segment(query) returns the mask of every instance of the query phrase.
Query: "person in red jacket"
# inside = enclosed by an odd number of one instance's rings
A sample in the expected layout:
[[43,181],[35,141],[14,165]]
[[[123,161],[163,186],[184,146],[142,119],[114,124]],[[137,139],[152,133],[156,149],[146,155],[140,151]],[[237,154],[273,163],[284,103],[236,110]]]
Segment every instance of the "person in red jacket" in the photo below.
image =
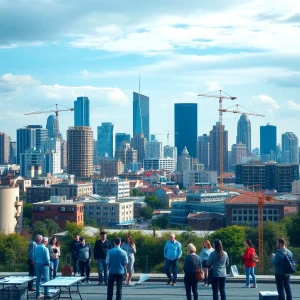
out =
[[[255,265],[256,267],[257,256],[251,240],[246,240],[245,244],[246,248],[244,253],[242,256],[244,263],[246,278],[246,283],[245,287],[248,288],[255,288],[257,287],[256,282],[256,277],[254,271]],[[251,276],[253,281],[253,285],[250,286],[250,274]]]

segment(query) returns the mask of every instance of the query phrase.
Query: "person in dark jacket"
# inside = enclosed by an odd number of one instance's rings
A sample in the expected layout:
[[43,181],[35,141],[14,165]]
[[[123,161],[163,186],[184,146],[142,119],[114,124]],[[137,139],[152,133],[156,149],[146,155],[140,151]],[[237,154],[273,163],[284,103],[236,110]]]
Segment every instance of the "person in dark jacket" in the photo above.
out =
[[[256,253],[252,243],[251,240],[246,240],[245,244],[246,248],[244,253],[242,256],[244,264],[245,273],[246,277],[246,283],[245,287],[247,288],[252,287],[250,288],[255,288],[257,287],[256,282],[256,277],[254,271],[254,269],[256,265],[255,259]],[[250,284],[250,274],[251,276],[253,281],[253,285],[251,287]]]
[[74,239],[71,244],[71,249],[73,265],[73,271],[75,277],[77,273],[79,273],[78,267],[78,263],[77,250],[80,245],[79,238],[79,234],[77,233],[75,233],[73,237],[74,237]]
[[86,242],[84,237],[80,237],[79,242],[80,242],[80,246],[77,249],[77,255],[79,266],[80,272],[80,276],[86,276],[86,279],[85,279],[87,283],[90,283],[89,279],[91,266],[92,251],[90,245],[87,243]]
[[197,265],[200,269],[200,257],[196,254],[196,247],[192,244],[191,243],[187,245],[187,255],[184,261],[183,269],[185,274],[184,277],[184,281],[186,292],[186,294],[187,300],[191,300],[191,289],[192,291],[194,300],[198,300],[198,293],[197,288],[198,282],[196,279],[196,271]]
[[279,238],[277,241],[277,250],[275,254],[273,252],[272,257],[272,264],[274,265],[275,269],[275,277],[277,289],[279,297],[278,299],[281,300],[285,300],[285,293],[286,295],[286,300],[292,300],[292,294],[290,286],[290,274],[286,274],[283,262],[285,254],[286,255],[293,257],[293,256],[292,252],[286,248],[286,242],[283,238]]
[[107,234],[105,231],[101,231],[100,234],[100,239],[96,241],[94,248],[94,257],[97,262],[98,270],[98,274],[99,280],[98,285],[102,285],[103,283],[103,274],[101,273],[104,273],[104,282],[107,286],[107,280],[108,268],[106,262],[105,262],[108,250],[112,248],[111,242],[107,239]]

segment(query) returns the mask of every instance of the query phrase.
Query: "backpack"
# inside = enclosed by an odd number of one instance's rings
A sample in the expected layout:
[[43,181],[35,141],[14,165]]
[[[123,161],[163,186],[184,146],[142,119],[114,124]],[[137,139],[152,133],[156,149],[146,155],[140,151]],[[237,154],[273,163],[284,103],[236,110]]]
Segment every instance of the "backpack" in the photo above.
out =
[[292,256],[288,253],[283,256],[282,263],[283,269],[285,274],[290,274],[295,272],[297,268],[296,265],[296,264]]
[[85,247],[80,249],[79,252],[79,260],[81,261],[85,261],[89,259],[89,247],[85,246]]

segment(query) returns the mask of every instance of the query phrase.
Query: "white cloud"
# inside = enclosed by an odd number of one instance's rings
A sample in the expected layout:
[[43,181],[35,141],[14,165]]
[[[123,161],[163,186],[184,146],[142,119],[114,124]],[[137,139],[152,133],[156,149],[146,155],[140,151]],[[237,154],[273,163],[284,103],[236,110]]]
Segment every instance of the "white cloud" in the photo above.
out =
[[211,82],[207,82],[205,83],[208,89],[208,91],[216,91],[221,89],[218,83],[219,82],[213,81],[209,81]]
[[34,86],[38,84],[38,81],[33,78],[32,76],[28,75],[14,75],[10,73],[8,73],[1,76],[0,77],[0,93],[14,92],[21,89],[22,88],[27,87]]
[[267,111],[272,112],[274,110],[279,110],[280,108],[280,106],[277,101],[272,98],[269,96],[263,94],[259,95],[253,96],[253,100],[254,99],[263,104],[267,104],[265,105],[269,106],[269,110]]
[[288,106],[290,110],[296,111],[300,111],[300,104],[298,104],[293,101],[288,101]]

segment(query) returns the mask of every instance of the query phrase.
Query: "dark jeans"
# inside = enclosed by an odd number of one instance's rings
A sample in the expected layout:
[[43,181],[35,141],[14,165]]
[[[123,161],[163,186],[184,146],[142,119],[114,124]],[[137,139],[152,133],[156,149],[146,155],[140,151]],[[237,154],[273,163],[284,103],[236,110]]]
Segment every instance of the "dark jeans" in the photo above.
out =
[[212,277],[212,284],[213,296],[213,300],[217,300],[219,299],[218,292],[220,292],[221,300],[226,300],[226,296],[225,287],[226,277]]
[[186,294],[187,300],[192,300],[191,293],[191,289],[193,293],[193,296],[194,300],[198,300],[198,293],[197,289],[198,281],[196,281],[195,272],[188,272],[186,273],[185,274],[184,281],[186,292]]
[[[167,260],[166,258],[164,269],[165,267],[165,272],[169,280],[173,281],[173,283],[176,283],[178,270],[178,259],[172,260]],[[173,271],[173,279],[170,272],[170,268],[172,267]]]
[[90,273],[91,264],[90,266],[90,260],[86,260],[88,261],[79,261],[79,263],[80,273],[82,277],[85,276],[86,276],[86,281],[90,280],[89,279]]
[[113,298],[113,293],[114,283],[116,280],[116,289],[117,287],[116,294],[116,300],[121,300],[122,298],[122,289],[123,275],[125,274],[113,274],[109,273],[107,291],[107,300],[112,300]]
[[[290,286],[290,275],[283,275],[275,274],[277,289],[279,297],[278,299],[281,300],[292,300],[292,294]],[[285,299],[285,295],[286,293],[286,297]]]
[[75,276],[79,271],[78,268],[78,259],[75,257],[72,258],[73,262],[73,272]]
[[[36,275],[35,274],[35,267],[33,263],[30,262],[32,261],[28,261],[28,266],[29,274],[27,275],[32,276]],[[29,281],[31,282],[28,282],[28,288],[30,291],[33,287],[33,281]]]
[[99,259],[97,260],[98,262],[97,261],[98,268],[98,272],[99,282],[103,282],[103,277],[102,273],[104,273],[104,282],[107,282],[107,277],[108,269],[107,265],[105,261],[105,259]]

